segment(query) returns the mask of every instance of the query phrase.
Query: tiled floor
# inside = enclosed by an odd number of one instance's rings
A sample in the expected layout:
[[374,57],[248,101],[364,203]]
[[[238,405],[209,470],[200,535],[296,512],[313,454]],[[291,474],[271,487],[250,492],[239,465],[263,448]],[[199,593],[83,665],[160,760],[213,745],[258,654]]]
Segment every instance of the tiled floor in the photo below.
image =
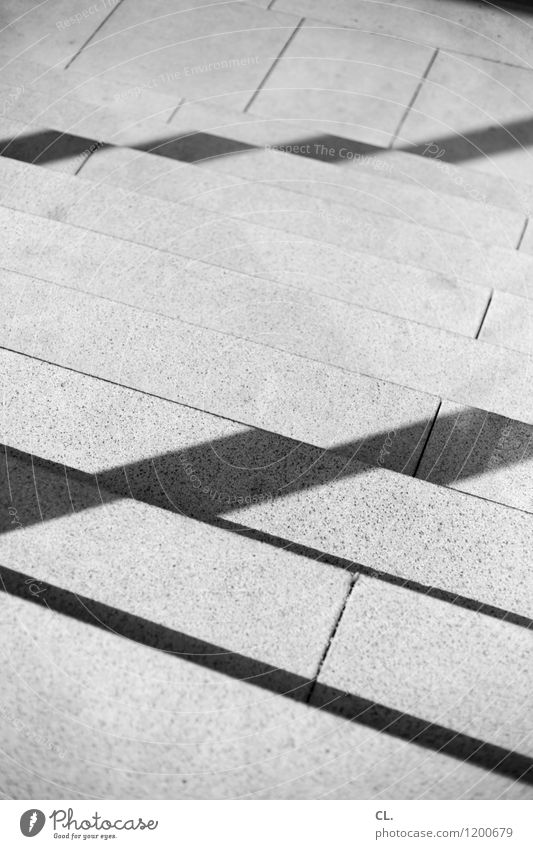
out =
[[0,654],[4,683],[0,706],[0,793],[14,798],[532,798],[531,651],[532,598],[531,373],[533,252],[529,212],[533,201],[530,13],[456,0],[296,0],[136,2],[3,4],[0,42],[0,373],[2,438],[0,472]]

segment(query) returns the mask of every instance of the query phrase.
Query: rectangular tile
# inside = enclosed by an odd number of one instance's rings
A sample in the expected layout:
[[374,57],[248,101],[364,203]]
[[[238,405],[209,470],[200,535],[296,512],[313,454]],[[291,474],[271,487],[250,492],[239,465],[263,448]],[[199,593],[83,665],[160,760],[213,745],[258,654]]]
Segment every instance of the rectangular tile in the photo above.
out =
[[423,150],[434,144],[443,159],[519,181],[533,182],[529,148],[533,139],[531,84],[532,78],[531,71],[485,60],[441,53],[437,58],[403,126],[395,147]]
[[292,118],[318,114],[327,120],[348,121],[357,128],[357,138],[361,141],[387,146],[432,56],[432,49],[358,30],[337,28],[306,20],[267,79],[251,107],[253,114]]
[[364,700],[394,707],[402,714],[413,714],[425,720],[511,751],[529,755],[533,752],[533,734],[530,721],[531,709],[532,644],[527,629],[499,620],[393,585],[376,581],[363,576],[355,585],[319,676],[319,682],[349,693],[356,690]]
[[533,57],[529,35],[532,18],[526,4],[510,9],[492,4],[476,3],[465,3],[460,0],[449,0],[444,4],[438,0],[410,0],[407,6],[403,0],[391,0],[386,4],[374,3],[367,0],[332,0],[325,8],[321,0],[275,0],[274,8],[369,31],[375,31],[406,40],[410,43],[429,45],[486,57],[508,63],[529,67]]
[[170,12],[167,4],[159,0],[149,5],[125,3],[121,5],[100,30],[97,36],[76,59],[74,66],[77,71],[95,73],[127,84],[149,86],[153,80],[160,90],[191,98],[208,97],[240,110],[245,106],[296,27],[299,17],[264,10],[238,3],[212,4],[208,6],[186,2],[174,4]]
[[528,300],[495,290],[481,330],[480,338],[494,345],[498,345],[528,354],[533,351],[533,311]]
[[[11,159],[1,158],[0,163],[0,184],[4,206],[70,223],[81,227],[126,239],[193,259],[205,262],[278,282],[282,284],[456,332],[474,336],[482,320],[489,298],[489,290],[478,287],[459,286],[441,275],[360,253],[338,251],[333,247],[300,237],[281,236],[279,231],[225,217],[220,214],[139,194],[132,194],[105,184],[80,183]],[[193,274],[197,266],[192,262],[187,268]],[[257,281],[250,281],[251,286],[258,286]],[[216,188],[222,182],[217,177]]]
[[533,488],[531,475],[533,458],[532,436],[533,430],[531,425],[477,409],[444,402],[441,407],[424,452],[417,474],[420,479],[449,487],[529,512],[533,512]]

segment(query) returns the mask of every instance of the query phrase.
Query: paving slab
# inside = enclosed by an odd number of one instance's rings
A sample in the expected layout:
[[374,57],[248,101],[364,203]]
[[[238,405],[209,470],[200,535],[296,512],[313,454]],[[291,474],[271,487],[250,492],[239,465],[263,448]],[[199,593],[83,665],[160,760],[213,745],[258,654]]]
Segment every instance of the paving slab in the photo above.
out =
[[319,683],[350,693],[356,688],[361,697],[373,703],[386,704],[407,715],[412,715],[509,750],[531,756],[533,749],[533,729],[531,725],[532,662],[533,641],[527,629],[499,620],[396,586],[362,576],[353,589],[318,678]]
[[349,120],[353,126],[357,120],[357,136],[360,141],[386,145],[392,138],[401,119],[434,52],[431,48],[420,46],[397,39],[351,29],[345,29],[306,20],[278,61],[253,102],[253,113],[282,117],[306,117],[312,114],[326,119]]
[[423,454],[417,475],[420,479],[449,487],[529,512],[533,512],[533,488],[531,475],[533,458],[532,427],[525,423],[489,413],[483,410],[443,402]]
[[[253,6],[239,3],[226,3],[206,5],[184,1],[174,4],[171,11],[163,0],[146,4],[121,4],[94,38],[76,58],[74,66],[77,71],[94,73],[132,85],[149,86],[152,80],[162,81],[159,89],[190,98],[204,97],[214,98],[233,108],[244,108],[295,29],[300,17],[289,14],[270,12]],[[198,61],[200,53],[209,60]]]
[[118,0],[97,0],[93,3],[89,3],[85,0],[53,0],[49,2],[36,4],[31,0],[7,0],[2,5],[0,21],[0,49],[16,56],[24,54],[25,58],[41,62],[53,66],[64,67],[76,54],[117,5]]
[[529,68],[533,61],[530,34],[533,18],[526,4],[509,9],[480,3],[465,3],[460,0],[447,0],[445,5],[439,0],[410,0],[408,7],[402,0],[391,0],[386,4],[370,3],[365,0],[332,0],[325,8],[321,0],[274,0],[273,9],[297,13],[310,17],[364,30],[382,33],[406,40],[407,44],[422,44],[476,55]]
[[[355,375],[367,375],[397,385],[396,394],[403,386],[425,394],[426,411],[436,403],[436,395],[530,422],[533,417],[528,391],[531,363],[527,355],[413,323],[309,293],[270,284],[265,291],[265,281],[205,264],[194,264],[192,269],[184,259],[50,220],[0,208],[0,223],[5,230],[3,266],[28,276],[20,303],[21,327],[11,325],[19,319],[17,299],[7,309],[3,331],[14,341],[8,346],[54,361],[55,351],[63,351],[64,339],[54,340],[52,329],[56,316],[62,326],[79,321],[80,310],[93,317],[99,312],[110,317],[107,329],[102,325],[102,338],[87,344],[99,346],[98,363],[107,362],[104,341],[110,332],[111,350],[116,346],[111,329],[122,313],[129,327],[145,327],[130,343],[135,350],[149,326],[161,325],[161,333],[201,339],[206,327],[229,335],[216,337],[226,350],[251,344],[258,357],[262,345],[278,351],[268,356],[277,357],[283,351],[297,356],[287,366],[292,373],[302,361],[333,366]],[[32,322],[38,315],[43,333],[42,349],[33,336]],[[4,284],[4,299],[9,304],[13,286],[20,286],[20,277]],[[35,312],[33,297],[40,299],[46,315]],[[28,252],[25,233],[32,228],[32,253]],[[92,373],[86,365],[69,360],[67,365]],[[61,285],[53,287],[35,276]],[[50,297],[50,312],[46,312],[46,297]],[[248,420],[235,412],[235,419]],[[179,320],[175,325],[167,317]]]
[[71,65],[66,69],[59,66],[51,66],[30,60],[25,55],[20,57],[0,51],[0,86],[14,88],[17,96],[23,96],[24,92],[36,90],[49,99],[67,96],[77,98],[87,104],[91,103],[104,107],[110,107],[119,112],[127,105],[131,112],[135,110],[139,117],[156,114],[161,116],[161,120],[175,110],[179,100],[171,95],[159,92],[153,88],[132,87],[110,79],[102,80],[99,76],[78,73]]
[[480,333],[480,338],[493,344],[502,346],[529,354],[533,349],[533,312],[529,301],[503,292],[495,291]]
[[55,363],[198,408],[324,448],[342,445],[350,454],[362,439],[370,439],[372,459],[393,426],[401,430],[402,453],[394,461],[409,470],[423,443],[423,437],[437,405],[436,399],[382,381],[346,372],[247,341],[84,294],[17,275],[3,274],[2,345]]
[[[347,798],[531,798],[528,785],[400,740],[207,670],[167,652],[159,652],[17,598],[2,595],[2,655],[17,707],[15,715],[10,701],[2,704],[2,765],[9,777],[12,794],[20,798],[148,798]],[[35,680],[35,663],[39,663],[40,677]],[[127,716],[128,734],[123,734]]]
[[[0,158],[0,183],[4,206],[66,222],[187,257],[319,294],[470,336],[476,335],[489,300],[490,291],[481,287],[459,286],[442,275],[361,253],[344,251],[301,237],[281,236],[280,231],[233,219],[205,210],[125,191],[107,184],[68,180],[49,171],[5,158]],[[195,267],[192,262],[189,266],[192,273]]]
[[[358,213],[368,226],[364,228],[356,223],[353,210],[341,204],[336,205],[314,198],[307,198],[295,192],[286,192],[272,201],[273,210],[264,212],[266,188],[227,175],[216,175],[226,180],[223,197],[213,190],[212,176],[193,165],[177,164],[156,156],[123,149],[99,150],[90,156],[80,173],[86,178],[100,182],[109,181],[116,185],[170,200],[181,200],[216,212],[333,244],[345,250],[357,250],[441,273],[463,284],[491,286],[530,298],[533,261],[524,253],[479,243],[451,233],[433,231],[388,218],[385,234],[383,217],[367,212]],[[272,199],[280,189],[270,188],[268,193]],[[287,203],[291,203],[290,211],[285,210]]]
[[533,162],[530,150],[533,135],[531,87],[532,71],[486,60],[442,53],[438,56],[429,73],[395,143],[396,147],[417,146],[420,151],[434,144],[443,159],[512,178],[516,181],[533,183]]

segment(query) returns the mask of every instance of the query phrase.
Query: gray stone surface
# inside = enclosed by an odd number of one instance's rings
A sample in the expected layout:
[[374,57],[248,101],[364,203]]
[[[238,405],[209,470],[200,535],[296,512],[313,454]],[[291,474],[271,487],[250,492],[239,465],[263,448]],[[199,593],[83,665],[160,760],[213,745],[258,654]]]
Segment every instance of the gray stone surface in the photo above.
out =
[[444,402],[441,407],[417,472],[416,477],[533,513],[533,486],[532,478],[533,456],[533,427],[522,422],[491,414],[485,411]]
[[[1,709],[3,763],[10,773],[10,789],[17,798],[225,798],[441,798],[530,798],[528,786],[335,717],[203,669],[167,653],[159,652],[2,594],[2,661],[17,713],[5,696]],[[35,663],[39,663],[40,677],[35,679]]]
[[[108,339],[113,351],[117,345],[115,324],[139,328],[129,342],[129,357],[147,343],[147,335],[160,329],[162,340],[148,344],[154,368],[158,359],[166,360],[163,338],[178,334],[186,346],[173,365],[178,365],[188,346],[199,344],[203,354],[210,335],[201,329],[206,326],[231,335],[212,336],[214,345],[235,358],[238,350],[248,351],[245,358],[261,359],[261,345],[276,349],[267,355],[269,362],[287,362],[287,375],[278,378],[289,387],[303,358],[310,370],[334,366],[349,373],[335,378],[334,383],[349,381],[356,375],[367,375],[389,382],[388,392],[400,396],[404,386],[427,394],[422,402],[426,412],[436,404],[428,395],[440,396],[528,422],[533,420],[528,388],[532,363],[527,355],[408,322],[306,293],[270,285],[266,292],[264,282],[204,264],[190,268],[182,258],[53,221],[5,209],[0,211],[0,224],[4,231],[4,266],[15,271],[63,284],[67,289],[26,279],[26,304],[20,309],[24,317],[15,332],[11,326],[18,301],[5,308],[4,327],[14,348],[25,353],[25,344],[31,344],[34,355],[105,377],[116,373],[116,359],[105,349]],[[88,320],[91,325],[99,313],[98,337],[86,339],[89,347],[76,361],[74,351],[66,351],[63,337],[54,338],[53,328],[56,320],[64,327]],[[156,368],[160,381],[156,393],[185,402],[185,396],[175,396],[168,383],[170,376]],[[242,397],[236,413],[221,413],[274,431],[276,427],[245,417]],[[195,405],[204,407],[196,380],[187,376],[189,391],[195,392]],[[221,370],[230,386],[245,369],[237,366],[235,372]],[[14,283],[7,279],[3,295],[9,305]],[[89,363],[98,348],[97,362],[105,371],[95,373]],[[36,336],[32,326],[38,316],[43,336]],[[32,227],[32,251],[28,251],[26,233]],[[214,386],[207,390],[211,377],[203,386],[211,399]],[[123,303],[144,310],[140,315]],[[206,372],[198,361],[198,377]],[[293,360],[279,351],[298,355]],[[213,412],[221,412],[221,408],[206,406]],[[75,294],[74,288],[91,294]],[[180,319],[176,324],[165,317]]]
[[[289,123],[282,137],[279,129],[274,138],[269,137],[269,122],[253,124],[245,123],[235,129],[220,129],[215,122],[212,130],[207,121],[210,114],[209,107],[193,105],[179,109],[172,121],[172,127],[185,137],[175,143],[176,158],[202,163],[208,168],[269,185],[273,185],[375,212],[380,215],[460,234],[467,237],[515,248],[524,226],[524,216],[483,202],[436,192],[419,184],[407,183],[390,177],[386,158],[376,160],[383,168],[376,167],[373,172],[360,170],[356,167],[331,167],[333,163],[348,164],[336,156],[347,156],[347,143],[332,141],[329,147],[326,132],[322,141],[316,127],[304,137],[296,140]],[[231,139],[248,140],[261,138],[262,144],[282,146],[280,150],[256,148],[231,149]],[[288,156],[293,144],[304,151],[303,155]],[[322,150],[331,151],[331,163],[324,153],[324,161],[316,161]],[[119,134],[116,142],[122,143]]]
[[480,333],[480,338],[495,345],[499,345],[529,354],[533,351],[533,309],[529,300],[513,296],[507,293],[495,291]]
[[36,4],[31,0],[5,0],[2,5],[0,20],[0,48],[12,55],[24,55],[26,59],[63,67],[77,52],[105,19],[115,4],[114,0],[103,2],[89,3],[85,0],[53,0],[49,2]]
[[162,91],[177,93],[190,99],[207,97],[239,109],[243,109],[298,24],[298,16],[267,11],[244,3],[192,4],[186,0],[173,4],[171,12],[165,0],[156,0],[148,7],[144,4],[122,4],[99,31],[98,35],[77,58],[74,64],[76,70],[94,73],[133,85],[148,85],[153,79]]
[[[295,193],[263,188],[228,176],[216,175],[225,180],[224,197],[213,191],[212,175],[192,165],[177,164],[153,155],[121,150],[100,150],[91,155],[81,172],[85,178],[113,183],[122,187],[172,200],[178,200],[238,218],[329,243],[348,251],[357,250],[445,274],[461,284],[491,286],[525,297],[532,297],[533,258],[523,253],[476,242],[451,233],[432,231],[393,219],[387,219],[386,233],[382,217],[366,212],[356,213],[353,209]],[[263,212],[267,190],[271,200],[271,211]],[[290,211],[286,209],[286,203],[291,203]]]
[[357,127],[358,140],[387,146],[430,60],[433,50],[410,43],[408,51],[404,41],[367,32],[325,26],[319,22],[306,20],[263,85],[253,104],[254,113],[281,117],[306,117],[311,114],[327,119],[346,120]]
[[432,598],[362,576],[352,591],[319,677],[319,682],[346,692],[355,692],[369,701],[388,705],[406,714],[415,716],[527,756],[533,754],[533,730],[531,726],[532,697],[533,643],[527,629]]
[[[352,454],[363,440],[368,440],[369,459],[377,458],[403,470],[411,469],[422,446],[424,435],[435,411],[437,399],[389,384],[209,330],[49,284],[4,272],[2,283],[2,314],[1,345],[70,368],[204,410],[322,448],[342,447],[344,453]],[[391,429],[399,431],[398,448],[382,450]]]
[[529,36],[533,17],[525,4],[511,8],[491,4],[465,3],[460,0],[447,0],[444,5],[441,0],[410,0],[408,5],[402,0],[391,0],[385,5],[358,0],[331,0],[325,7],[322,0],[275,0],[273,8],[364,30],[376,31],[412,42],[485,57],[529,68],[533,58]]
[[[269,532],[363,564],[369,568],[428,586],[435,586],[448,592],[530,617],[532,593],[529,554],[533,540],[531,517],[519,511],[374,467],[354,477],[336,481],[304,493],[292,493],[287,499],[245,507],[237,512],[239,522],[255,528],[269,527]],[[320,527],[315,522],[319,514],[321,518]]]
[[55,219],[195,259],[271,280],[293,287],[470,336],[476,333],[488,302],[489,291],[480,287],[459,286],[442,275],[361,253],[344,251],[301,237],[281,237],[280,232],[199,209],[119,189],[107,184],[81,183],[14,160],[2,158],[0,162],[0,182],[3,206]]
[[402,147],[417,145],[423,149],[430,143],[437,143],[444,159],[510,178],[518,182],[533,182],[533,163],[530,148],[533,137],[531,118],[532,101],[531,90],[531,71],[481,59],[443,53],[438,56],[428,76],[395,144]]
[[[374,569],[531,616],[531,580],[527,562],[533,531],[530,518],[523,513],[407,477],[341,457],[334,452],[319,452],[248,428],[80,375],[10,352],[2,352],[3,404],[2,428],[5,441],[15,449],[91,473],[98,472],[102,488],[126,495],[125,478],[133,495],[161,506],[187,509],[208,518],[215,513],[264,532]],[[52,473],[47,465],[37,477],[48,492]],[[95,504],[82,492],[75,503],[86,510]],[[391,433],[391,454],[403,433]],[[28,492],[27,479],[21,477],[20,491]],[[28,523],[36,511],[28,500]],[[62,496],[54,483],[53,496],[56,501]],[[63,479],[63,501],[68,494]],[[153,469],[149,458],[158,457]]]

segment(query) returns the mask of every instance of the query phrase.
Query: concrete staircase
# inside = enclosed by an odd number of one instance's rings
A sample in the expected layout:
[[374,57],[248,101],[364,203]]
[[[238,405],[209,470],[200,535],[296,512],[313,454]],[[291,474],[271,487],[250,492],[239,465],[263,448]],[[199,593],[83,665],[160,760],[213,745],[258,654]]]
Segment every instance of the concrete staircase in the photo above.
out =
[[[15,48],[0,43],[0,139],[0,353],[3,398],[0,537],[3,668],[8,685],[0,710],[5,796],[36,798],[531,798],[533,742],[530,725],[532,588],[529,555],[533,541],[531,350],[533,315],[533,235],[528,225],[532,185],[375,143],[349,121],[262,114],[272,94],[251,62],[245,69],[257,88],[209,99],[156,90],[121,67],[99,72],[108,27],[127,13],[134,28],[138,12],[127,0],[101,17],[103,38],[84,50],[84,17],[68,42],[76,61],[63,62],[68,26],[59,27],[53,53],[23,50],[26,34],[17,24]],[[265,29],[272,44],[323,32],[297,16],[319,13],[311,0],[275,0],[274,6],[237,2],[210,12]],[[328,22],[352,26],[352,6],[339,0],[329,5]],[[158,40],[144,28],[138,54]],[[267,79],[283,73],[283,51]],[[435,38],[451,38],[444,22]]]

